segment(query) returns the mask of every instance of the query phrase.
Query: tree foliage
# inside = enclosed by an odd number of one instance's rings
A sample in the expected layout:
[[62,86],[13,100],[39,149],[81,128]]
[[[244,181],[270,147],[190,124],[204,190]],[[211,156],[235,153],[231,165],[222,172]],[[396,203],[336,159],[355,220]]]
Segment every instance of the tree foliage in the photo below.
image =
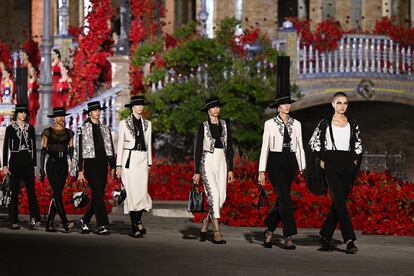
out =
[[[221,117],[229,121],[233,135],[235,150],[239,155],[253,159],[258,157],[264,122],[271,114],[266,113],[266,108],[274,97],[276,86],[275,67],[263,69],[259,74],[257,64],[268,56],[273,60],[277,55],[276,50],[272,49],[269,40],[264,36],[259,38],[264,45],[264,53],[250,59],[237,53],[232,46],[233,33],[239,21],[229,18],[222,21],[215,39],[205,38],[194,34],[192,24],[179,31],[180,36],[176,47],[169,49],[163,49],[160,54],[163,59],[165,66],[152,71],[148,77],[149,82],[158,80],[167,74],[168,70],[173,69],[176,76],[180,76],[179,80],[166,84],[162,89],[148,93],[150,119],[153,123],[153,129],[159,148],[157,152],[163,155],[180,159],[192,155],[194,137],[199,124],[207,119],[207,114],[199,111],[207,97],[217,96],[226,104],[221,110]],[[136,51],[133,60],[140,60],[147,58],[147,51]]]

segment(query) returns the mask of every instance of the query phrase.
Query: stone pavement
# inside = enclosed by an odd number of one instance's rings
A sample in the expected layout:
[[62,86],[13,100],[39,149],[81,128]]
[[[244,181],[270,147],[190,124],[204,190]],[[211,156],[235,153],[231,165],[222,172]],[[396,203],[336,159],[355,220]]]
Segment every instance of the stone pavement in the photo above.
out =
[[[289,252],[278,247],[280,230],[278,229],[274,238],[275,246],[271,249],[263,248],[262,228],[233,227],[223,226],[222,231],[228,244],[216,245],[211,242],[213,232],[209,232],[209,241],[204,243],[197,240],[200,224],[193,223],[187,218],[160,217],[146,214],[142,217],[149,234],[143,238],[136,239],[129,236],[130,229],[128,216],[120,214],[110,215],[112,235],[108,236],[99,236],[95,234],[81,235],[78,228],[69,234],[44,232],[44,225],[37,231],[27,231],[27,216],[20,216],[22,229],[18,230],[9,230],[6,214],[0,214],[0,275],[148,275],[302,275],[413,275],[414,265],[414,237],[380,236],[364,235],[357,233],[357,245],[361,251],[354,255],[346,255],[343,250],[345,246],[341,243],[339,231],[335,232],[336,252],[321,252],[317,250],[319,246],[317,229],[300,229],[296,239],[297,249]],[[81,216],[70,216],[70,220],[77,221]]]

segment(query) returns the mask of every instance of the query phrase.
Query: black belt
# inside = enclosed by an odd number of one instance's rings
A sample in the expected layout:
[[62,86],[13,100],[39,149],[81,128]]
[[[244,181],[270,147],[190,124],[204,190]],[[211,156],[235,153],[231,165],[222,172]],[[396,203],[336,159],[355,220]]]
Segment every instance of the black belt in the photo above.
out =
[[125,166],[125,168],[129,168],[130,163],[131,153],[133,151],[144,151],[142,152],[146,151],[145,147],[141,144],[138,144],[137,146],[132,149],[126,149],[130,151],[129,152],[127,160]]
[[50,158],[57,159],[63,159],[65,158],[66,160],[67,156],[67,153],[65,152],[48,152]]

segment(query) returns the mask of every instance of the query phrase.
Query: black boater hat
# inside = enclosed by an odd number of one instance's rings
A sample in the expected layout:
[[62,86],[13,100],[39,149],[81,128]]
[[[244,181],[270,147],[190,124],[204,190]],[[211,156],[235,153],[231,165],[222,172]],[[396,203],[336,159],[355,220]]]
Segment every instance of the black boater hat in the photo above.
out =
[[290,94],[290,56],[277,56],[277,85],[276,98],[274,102],[269,105],[269,108],[277,108],[281,104],[285,104],[289,103],[290,104],[295,102],[295,100],[292,100]]
[[208,99],[207,99],[204,106],[203,107],[200,111],[204,112],[211,108],[215,107],[220,106],[220,107],[226,104],[226,102],[220,102],[219,98],[217,97],[212,97]]
[[52,118],[63,116],[64,117],[70,115],[70,113],[66,113],[66,111],[64,107],[54,107],[52,113],[52,114],[47,115],[47,117]]
[[145,101],[145,99],[144,95],[135,95],[137,96],[132,96],[130,102],[131,103],[126,104],[125,107],[133,107],[135,105],[146,105],[149,103]]

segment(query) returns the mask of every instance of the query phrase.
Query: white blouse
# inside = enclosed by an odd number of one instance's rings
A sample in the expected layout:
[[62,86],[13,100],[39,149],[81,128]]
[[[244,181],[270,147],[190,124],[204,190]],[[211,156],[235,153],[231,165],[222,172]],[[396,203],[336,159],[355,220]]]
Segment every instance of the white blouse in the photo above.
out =
[[[345,151],[349,151],[350,147],[350,140],[351,130],[349,122],[345,127],[337,127],[333,125],[332,126],[332,130],[334,138],[334,142],[336,147],[336,150]],[[326,145],[325,143],[326,150],[331,150],[333,149],[331,136],[330,135],[329,126],[326,130]]]

